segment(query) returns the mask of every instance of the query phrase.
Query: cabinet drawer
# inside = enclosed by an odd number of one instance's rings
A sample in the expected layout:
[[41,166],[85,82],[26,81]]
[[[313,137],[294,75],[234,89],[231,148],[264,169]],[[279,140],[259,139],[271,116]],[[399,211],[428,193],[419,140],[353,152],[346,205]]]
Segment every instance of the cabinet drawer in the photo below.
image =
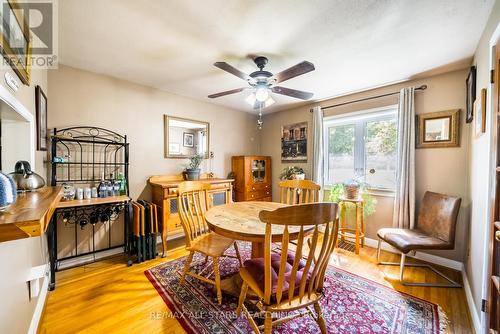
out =
[[247,187],[247,191],[251,191],[266,190],[270,191],[271,187],[271,186],[269,183],[265,182],[259,182],[251,184]]
[[210,189],[213,190],[224,189],[228,189],[230,188],[230,184],[228,183],[223,183],[219,184],[211,184],[211,185]]
[[253,200],[257,200],[261,199],[265,197],[270,197],[271,195],[271,190],[269,189],[270,190],[265,190],[249,191],[245,193],[245,200],[249,201]]

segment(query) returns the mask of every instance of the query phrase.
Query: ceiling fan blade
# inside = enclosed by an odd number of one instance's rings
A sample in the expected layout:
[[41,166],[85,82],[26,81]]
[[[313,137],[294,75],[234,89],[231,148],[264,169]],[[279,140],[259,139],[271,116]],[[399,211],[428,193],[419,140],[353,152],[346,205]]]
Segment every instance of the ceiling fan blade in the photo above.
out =
[[271,88],[271,90],[275,93],[292,97],[304,100],[306,100],[310,99],[313,95],[313,93],[287,88],[278,86],[276,86]]
[[208,95],[208,98],[217,98],[223,96],[232,94],[241,92],[248,88],[238,88],[236,89],[235,89],[218,93],[214,94]]
[[247,74],[237,69],[229,64],[225,62],[217,62],[213,64],[215,65],[214,66],[219,68],[240,78],[246,81],[254,81],[254,79],[252,78]]
[[274,79],[276,79],[276,83],[279,83],[290,79],[295,77],[309,72],[315,70],[315,68],[313,64],[312,63],[307,61],[304,61],[283,71],[274,75]]

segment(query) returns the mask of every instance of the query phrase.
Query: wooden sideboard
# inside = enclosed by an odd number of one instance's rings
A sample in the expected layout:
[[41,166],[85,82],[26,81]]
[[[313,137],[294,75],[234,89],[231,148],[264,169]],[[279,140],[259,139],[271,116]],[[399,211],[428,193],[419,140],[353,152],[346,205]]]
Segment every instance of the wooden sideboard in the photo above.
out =
[[[149,183],[152,188],[152,202],[158,206],[159,210],[159,216],[162,226],[163,257],[166,257],[167,243],[167,238],[172,239],[179,238],[184,236],[184,231],[177,210],[177,189],[179,184],[184,181],[182,175],[175,175],[173,176],[153,176],[149,178]],[[211,188],[209,191],[210,206],[226,204],[232,202],[233,179],[211,178],[201,178],[199,181],[211,184]]]
[[232,170],[235,176],[235,186],[234,186],[236,201],[272,201],[272,189],[271,166],[271,157],[267,156],[232,156]]

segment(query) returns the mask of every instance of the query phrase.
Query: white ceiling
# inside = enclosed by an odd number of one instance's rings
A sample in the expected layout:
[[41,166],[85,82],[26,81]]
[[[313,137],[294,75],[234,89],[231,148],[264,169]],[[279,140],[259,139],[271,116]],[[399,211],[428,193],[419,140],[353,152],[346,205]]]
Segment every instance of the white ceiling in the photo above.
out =
[[[285,87],[313,92],[316,100],[406,79],[420,73],[472,57],[495,0],[336,0],[155,0],[59,0],[59,41],[61,63],[71,66],[104,74],[236,109],[250,111],[251,107],[244,102],[247,92],[211,100],[206,95],[247,85],[244,81],[212,66],[215,61],[225,61],[247,73],[257,70],[249,55],[266,55],[269,59],[267,70],[277,73],[305,59],[315,64],[316,70],[280,84]],[[269,110],[280,110],[296,104],[299,100],[272,94],[277,101]]]

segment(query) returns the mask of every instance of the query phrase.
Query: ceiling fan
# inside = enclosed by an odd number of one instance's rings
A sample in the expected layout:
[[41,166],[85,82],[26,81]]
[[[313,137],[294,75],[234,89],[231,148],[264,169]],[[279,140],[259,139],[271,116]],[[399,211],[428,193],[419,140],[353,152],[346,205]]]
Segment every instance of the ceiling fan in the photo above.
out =
[[259,56],[253,59],[255,64],[260,69],[248,75],[225,62],[217,62],[213,65],[240,78],[246,81],[250,87],[244,87],[218,93],[209,95],[208,98],[216,98],[248,90],[252,90],[252,94],[245,99],[251,106],[252,104],[255,109],[260,108],[267,107],[275,102],[270,95],[271,92],[304,100],[310,99],[313,95],[313,93],[277,86],[277,84],[314,70],[315,68],[313,64],[307,61],[304,61],[281,72],[274,74],[264,69],[268,62],[267,58],[263,56]]

